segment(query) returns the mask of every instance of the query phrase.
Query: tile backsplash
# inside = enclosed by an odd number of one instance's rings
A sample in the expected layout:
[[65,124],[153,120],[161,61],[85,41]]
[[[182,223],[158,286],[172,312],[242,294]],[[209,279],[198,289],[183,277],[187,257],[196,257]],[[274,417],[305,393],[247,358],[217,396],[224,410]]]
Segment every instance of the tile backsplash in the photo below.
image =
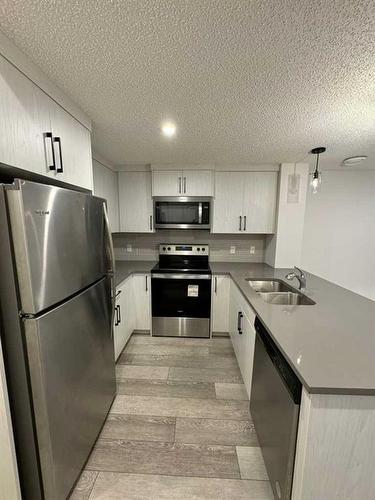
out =
[[[212,234],[207,231],[160,230],[154,233],[114,233],[113,240],[116,259],[121,260],[158,260],[158,247],[160,243],[178,243],[209,244],[210,248],[210,261],[216,261],[251,262],[264,262],[265,243],[266,239],[265,235],[250,235],[241,234],[237,235],[221,234]],[[230,246],[235,246],[235,254],[230,253]],[[250,247],[255,247],[253,255],[250,252]]]

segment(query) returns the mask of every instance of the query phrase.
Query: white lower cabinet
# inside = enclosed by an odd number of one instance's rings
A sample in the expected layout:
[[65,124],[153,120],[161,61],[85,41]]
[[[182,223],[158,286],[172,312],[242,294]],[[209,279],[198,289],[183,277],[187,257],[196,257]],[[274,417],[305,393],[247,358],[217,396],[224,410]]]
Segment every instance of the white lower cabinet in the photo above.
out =
[[128,278],[116,287],[116,298],[114,322],[114,347],[116,360],[124,348],[134,330],[151,330],[151,285],[150,274],[134,274]]
[[248,396],[250,397],[254,356],[255,340],[256,333],[254,328],[255,314],[244,298],[234,282],[231,279],[230,284],[229,326],[229,331],[233,346]]
[[230,280],[229,276],[221,275],[214,275],[212,285],[212,332],[229,332],[229,310],[230,288]]
[[134,305],[135,325],[134,330],[151,330],[151,276],[148,274],[136,274],[132,276],[133,287]]
[[116,299],[114,323],[114,343],[115,357],[116,361],[122,351],[134,329],[135,324],[134,305],[132,276],[128,278],[116,288]]

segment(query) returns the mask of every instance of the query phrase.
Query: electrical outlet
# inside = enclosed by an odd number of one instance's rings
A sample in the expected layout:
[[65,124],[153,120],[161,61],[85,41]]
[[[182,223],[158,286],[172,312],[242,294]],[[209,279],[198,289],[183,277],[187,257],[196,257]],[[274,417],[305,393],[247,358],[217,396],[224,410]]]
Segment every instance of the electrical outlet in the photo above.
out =
[[236,252],[236,247],[234,246],[230,246],[230,254],[235,254]]
[[131,244],[127,244],[127,245],[126,249],[128,253],[131,253],[132,251],[132,246]]
[[255,254],[255,246],[250,246],[250,254]]

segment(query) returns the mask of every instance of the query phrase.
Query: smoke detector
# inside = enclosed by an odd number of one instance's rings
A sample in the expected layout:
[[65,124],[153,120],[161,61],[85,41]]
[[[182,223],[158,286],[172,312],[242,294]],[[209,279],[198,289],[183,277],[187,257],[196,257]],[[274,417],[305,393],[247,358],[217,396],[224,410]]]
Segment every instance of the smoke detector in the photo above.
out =
[[353,166],[358,164],[361,163],[367,159],[367,156],[361,155],[359,156],[357,156],[349,157],[343,160],[342,164],[345,166]]

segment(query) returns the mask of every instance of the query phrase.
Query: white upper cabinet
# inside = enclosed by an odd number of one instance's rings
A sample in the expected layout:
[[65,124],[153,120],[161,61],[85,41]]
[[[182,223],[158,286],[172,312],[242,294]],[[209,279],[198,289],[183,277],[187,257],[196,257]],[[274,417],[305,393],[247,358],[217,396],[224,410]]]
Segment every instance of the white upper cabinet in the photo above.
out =
[[212,233],[240,233],[242,226],[243,190],[243,172],[216,172],[215,177],[215,196],[213,206],[213,216]]
[[107,200],[108,215],[111,229],[112,232],[119,232],[119,213],[118,188],[117,173],[111,170],[95,160],[93,160],[93,194]]
[[57,173],[60,174],[57,178],[62,181],[92,190],[93,188],[91,146],[91,140],[89,131],[62,108],[51,100],[51,122]]
[[277,172],[247,172],[244,179],[243,214],[243,231],[250,233],[261,233],[265,234],[274,232],[275,226],[275,219],[277,192],[277,182],[278,176]]
[[52,144],[51,139],[45,139],[44,134],[51,131],[49,98],[43,92],[0,55],[0,162],[40,174],[45,175],[50,174],[49,165],[52,161]]
[[184,195],[189,196],[196,196],[209,197],[213,196],[213,176],[212,171],[208,170],[185,170],[182,172],[183,176],[183,187]]
[[213,218],[212,233],[256,233],[267,234],[274,233],[277,192],[278,172],[216,172],[215,179],[215,195],[213,211]]
[[208,197],[213,196],[213,178],[212,171],[208,170],[155,170],[152,174],[152,196],[195,196]]
[[90,131],[68,113],[36,85],[0,55],[0,162],[92,190],[92,183],[91,144]]
[[119,172],[118,176],[119,182],[119,196],[120,218],[120,232],[153,232],[153,205],[151,193],[151,172]]

